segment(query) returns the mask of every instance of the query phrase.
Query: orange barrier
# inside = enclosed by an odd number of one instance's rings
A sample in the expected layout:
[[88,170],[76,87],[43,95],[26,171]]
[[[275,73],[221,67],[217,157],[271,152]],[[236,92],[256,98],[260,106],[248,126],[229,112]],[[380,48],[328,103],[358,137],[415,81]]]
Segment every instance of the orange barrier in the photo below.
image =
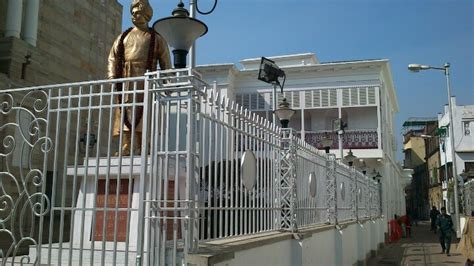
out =
[[389,238],[389,242],[394,242],[401,238],[402,236],[402,229],[401,227],[395,219],[393,219],[389,221],[389,227],[390,233]]

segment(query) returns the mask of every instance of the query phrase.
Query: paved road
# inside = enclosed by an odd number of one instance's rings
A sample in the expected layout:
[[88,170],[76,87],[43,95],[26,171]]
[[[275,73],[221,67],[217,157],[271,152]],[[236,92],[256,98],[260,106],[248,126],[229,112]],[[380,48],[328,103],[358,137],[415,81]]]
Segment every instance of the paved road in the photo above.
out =
[[376,257],[369,260],[367,265],[371,266],[382,265],[436,265],[464,265],[465,259],[457,250],[458,240],[454,240],[451,246],[451,257],[441,253],[441,248],[438,240],[438,236],[429,230],[430,228],[429,222],[422,221],[418,223],[418,226],[412,226],[412,238],[403,238],[395,243],[386,245],[384,249],[382,249]]

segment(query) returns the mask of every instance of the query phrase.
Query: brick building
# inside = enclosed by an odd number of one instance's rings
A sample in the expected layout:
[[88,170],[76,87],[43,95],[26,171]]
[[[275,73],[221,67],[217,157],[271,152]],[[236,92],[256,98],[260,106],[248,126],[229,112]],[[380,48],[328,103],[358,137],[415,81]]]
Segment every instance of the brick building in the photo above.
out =
[[[122,7],[117,0],[96,0],[92,1],[76,0],[61,1],[57,0],[0,0],[0,91],[13,88],[62,83],[105,78],[109,50],[116,37],[121,31]],[[21,105],[22,111],[33,110],[32,106],[39,103],[34,95],[20,95],[14,94],[0,94],[2,109],[0,113],[0,142],[9,144],[0,146],[0,172],[5,174],[0,186],[0,196],[4,193],[20,198],[18,206],[10,206],[2,213],[0,227],[11,231],[15,235],[34,229],[37,225],[32,215],[20,213],[21,206],[25,204],[27,196],[22,191],[27,191],[33,195],[39,187],[35,183],[43,177],[32,178],[37,157],[26,154],[17,141],[22,138],[28,143],[29,135],[33,124],[32,120],[21,116],[20,111],[11,111],[10,97],[17,97],[24,100]],[[0,251],[6,252],[14,241],[6,234],[0,234]],[[73,188],[67,184],[64,191],[57,191],[58,195],[55,204],[65,197],[70,197]],[[14,248],[17,254],[25,253],[29,242]],[[23,177],[23,183],[7,174]],[[46,183],[54,173],[46,172]],[[43,230],[43,236],[48,234],[47,230]],[[58,178],[58,184],[62,183],[62,178]],[[66,234],[62,238],[67,239],[70,235]],[[65,221],[71,216],[66,214]],[[58,163],[63,163],[59,157]],[[49,182],[46,187],[52,187]],[[46,194],[51,193],[47,188]],[[49,217],[44,221],[48,223]]]

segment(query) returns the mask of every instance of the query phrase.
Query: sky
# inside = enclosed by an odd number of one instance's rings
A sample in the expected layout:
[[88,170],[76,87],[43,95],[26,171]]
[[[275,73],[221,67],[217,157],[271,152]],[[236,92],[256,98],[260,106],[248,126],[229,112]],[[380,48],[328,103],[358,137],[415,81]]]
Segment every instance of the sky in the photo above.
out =
[[[436,117],[447,102],[446,82],[442,71],[433,70],[414,73],[407,70],[407,64],[418,63],[441,67],[446,61],[451,64],[450,72],[452,95],[456,96],[458,105],[474,105],[474,0],[264,0],[219,0],[214,12],[205,16],[198,14],[197,18],[206,23],[209,29],[208,33],[196,42],[196,64],[237,63],[243,59],[299,53],[315,53],[320,62],[347,60],[374,59],[389,59],[400,110],[395,116],[395,125],[398,143],[397,159],[402,160],[401,128],[404,121],[410,117]],[[153,21],[170,15],[179,0],[149,0],[154,10]],[[124,6],[123,29],[131,26],[129,10],[131,0],[118,0]],[[214,0],[197,0],[199,9],[205,12],[212,7]],[[189,0],[184,0],[185,6],[189,7]]]

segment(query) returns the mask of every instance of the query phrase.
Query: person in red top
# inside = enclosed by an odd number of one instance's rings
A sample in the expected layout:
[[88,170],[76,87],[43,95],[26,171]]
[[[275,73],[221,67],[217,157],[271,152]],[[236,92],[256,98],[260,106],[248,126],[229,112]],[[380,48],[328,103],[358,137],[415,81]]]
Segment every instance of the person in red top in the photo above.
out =
[[389,222],[390,230],[390,242],[392,242],[396,241],[401,238],[402,234],[402,229],[398,222],[399,219],[397,215],[394,215],[394,219],[393,219]]
[[405,225],[406,237],[411,237],[411,223],[409,218],[408,215],[405,215],[400,218],[402,223],[403,224]]

